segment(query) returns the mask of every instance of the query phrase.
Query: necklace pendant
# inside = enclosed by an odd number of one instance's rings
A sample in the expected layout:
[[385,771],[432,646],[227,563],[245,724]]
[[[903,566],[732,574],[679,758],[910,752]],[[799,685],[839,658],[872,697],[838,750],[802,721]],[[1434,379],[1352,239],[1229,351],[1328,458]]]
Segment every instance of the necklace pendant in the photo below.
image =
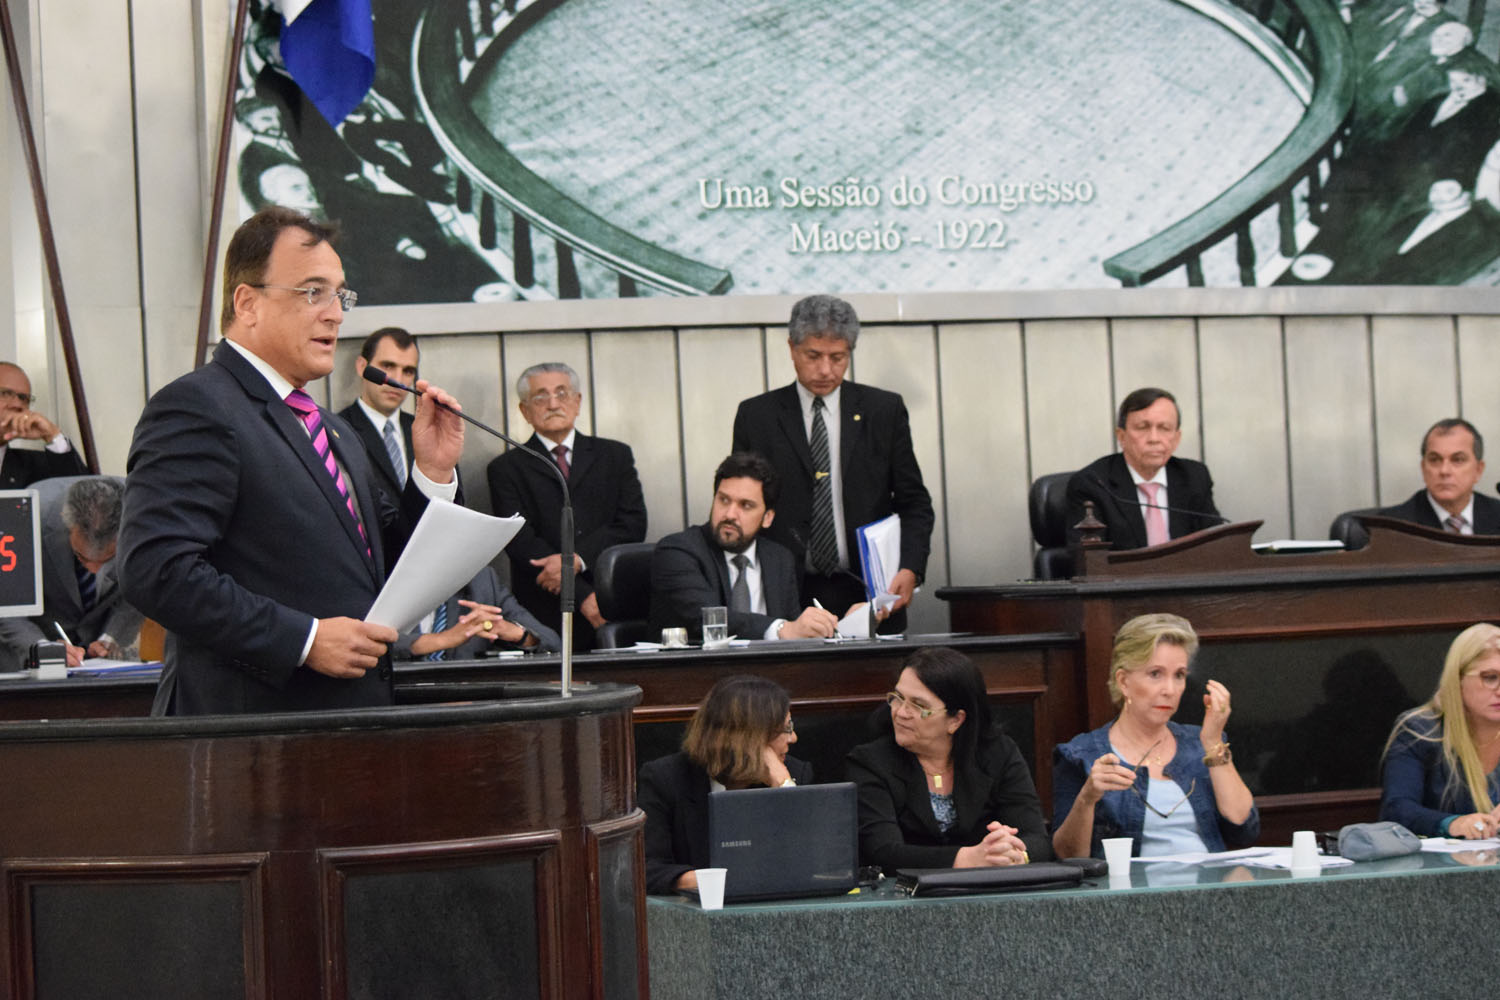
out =
[[934,787],[939,790],[941,790],[943,786],[942,774],[933,774],[934,783]]

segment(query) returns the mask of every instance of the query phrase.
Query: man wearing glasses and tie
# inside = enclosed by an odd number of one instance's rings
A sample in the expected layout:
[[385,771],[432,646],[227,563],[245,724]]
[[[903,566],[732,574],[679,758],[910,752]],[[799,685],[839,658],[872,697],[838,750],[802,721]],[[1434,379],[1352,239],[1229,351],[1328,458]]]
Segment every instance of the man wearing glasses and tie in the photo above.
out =
[[292,210],[272,206],[243,223],[226,249],[221,341],[208,364],[174,381],[151,398],[138,423],[130,451],[120,552],[126,599],[170,632],[155,714],[243,713],[385,705],[393,700],[387,645],[397,638],[396,630],[362,621],[428,500],[453,500],[464,432],[460,418],[432,404],[458,405],[446,392],[422,382],[412,433],[414,464],[398,508],[378,489],[365,451],[345,421],[318,406],[303,388],[332,371],[338,328],[356,296],[346,288],[332,229]]
[[[19,366],[9,362],[0,362],[0,489],[22,489],[39,480],[56,477],[85,475],[87,471],[79,455],[54,422],[29,407],[35,399],[28,376]],[[44,449],[26,449],[10,446],[15,439],[42,441]]]
[[[575,427],[581,411],[582,395],[579,376],[571,366],[556,361],[529,366],[518,378],[515,386],[520,412],[535,431],[525,447],[553,461],[567,479],[575,516],[575,596],[581,619],[574,617],[574,649],[581,651],[592,649],[594,631],[605,622],[599,611],[591,572],[603,550],[613,545],[644,540],[648,515],[631,448],[622,442],[580,433]],[[522,515],[527,522],[507,548],[514,594],[546,627],[560,631],[561,543],[562,488],[558,480],[534,456],[508,450],[487,466],[492,511],[498,516]]]

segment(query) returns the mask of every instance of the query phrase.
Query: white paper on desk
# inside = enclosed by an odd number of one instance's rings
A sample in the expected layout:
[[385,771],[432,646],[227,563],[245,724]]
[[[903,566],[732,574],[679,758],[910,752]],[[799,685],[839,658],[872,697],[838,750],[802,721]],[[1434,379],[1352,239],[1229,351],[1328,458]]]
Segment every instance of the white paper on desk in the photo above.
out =
[[[1281,869],[1291,869],[1293,848],[1289,847],[1276,847],[1268,849],[1268,853],[1243,860],[1244,864],[1255,867]],[[1318,855],[1316,859],[1319,868],[1340,867],[1354,864],[1353,860],[1338,856]]]
[[498,518],[443,501],[429,502],[402,554],[366,617],[366,621],[396,628],[399,633],[409,631],[441,603],[461,589],[506,546],[525,523],[523,517]]
[[1460,838],[1429,837],[1420,839],[1419,847],[1421,851],[1433,853],[1458,853],[1473,850],[1483,850],[1500,848],[1500,840],[1495,838],[1475,840],[1468,840]]
[[1175,854],[1144,857],[1132,857],[1131,862],[1142,863],[1209,864],[1219,862],[1236,862],[1270,853],[1277,849],[1266,847],[1253,847],[1241,849],[1215,852],[1186,852]]

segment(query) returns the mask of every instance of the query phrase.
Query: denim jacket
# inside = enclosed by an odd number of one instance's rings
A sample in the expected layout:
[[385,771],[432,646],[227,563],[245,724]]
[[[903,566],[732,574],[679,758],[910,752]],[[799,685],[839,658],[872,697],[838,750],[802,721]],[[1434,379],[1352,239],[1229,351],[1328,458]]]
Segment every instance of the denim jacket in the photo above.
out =
[[[1442,729],[1439,720],[1416,716],[1398,720],[1398,731],[1383,761],[1383,791],[1379,819],[1398,822],[1419,836],[1439,835],[1442,822],[1449,817],[1478,811],[1461,774],[1455,776],[1443,756],[1441,742]],[[1500,767],[1486,777],[1491,801],[1500,801]]]
[[[1201,740],[1200,727],[1167,722],[1176,742],[1177,750],[1164,772],[1186,790],[1192,786],[1188,800],[1195,816],[1198,833],[1209,852],[1251,846],[1258,837],[1260,826],[1258,810],[1254,805],[1244,824],[1233,824],[1218,814]],[[1108,734],[1112,722],[1055,747],[1053,758],[1053,779],[1054,831],[1065,821],[1096,759],[1111,751]],[[1137,776],[1136,790],[1125,789],[1105,793],[1095,807],[1090,855],[1103,858],[1102,838],[1129,836],[1134,840],[1133,854],[1139,855],[1146,808],[1144,800],[1151,779],[1143,769]]]

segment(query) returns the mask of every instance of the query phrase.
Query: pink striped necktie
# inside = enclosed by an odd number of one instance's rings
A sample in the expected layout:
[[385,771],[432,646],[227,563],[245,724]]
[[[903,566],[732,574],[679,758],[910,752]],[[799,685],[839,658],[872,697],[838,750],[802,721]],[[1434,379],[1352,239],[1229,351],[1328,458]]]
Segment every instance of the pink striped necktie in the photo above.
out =
[[1144,495],[1148,505],[1145,512],[1145,520],[1148,547],[1158,545],[1170,540],[1164,511],[1156,505],[1161,484],[1152,482],[1137,483],[1138,490]]
[[354,501],[332,452],[326,429],[323,424],[319,410],[312,398],[301,389],[294,389],[285,399],[286,403],[300,418],[304,424],[314,447],[340,495],[343,499],[365,545],[366,554],[371,555],[368,537],[355,505]]

